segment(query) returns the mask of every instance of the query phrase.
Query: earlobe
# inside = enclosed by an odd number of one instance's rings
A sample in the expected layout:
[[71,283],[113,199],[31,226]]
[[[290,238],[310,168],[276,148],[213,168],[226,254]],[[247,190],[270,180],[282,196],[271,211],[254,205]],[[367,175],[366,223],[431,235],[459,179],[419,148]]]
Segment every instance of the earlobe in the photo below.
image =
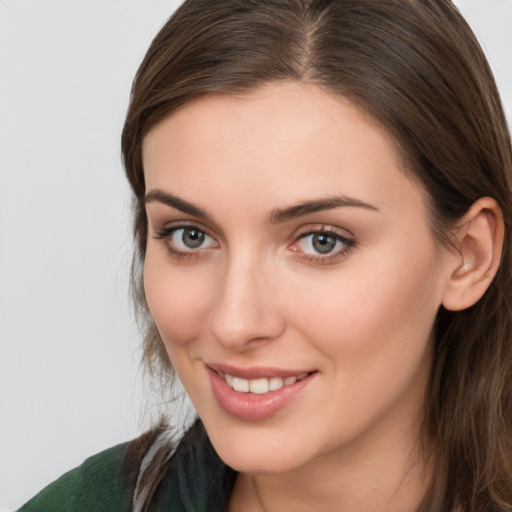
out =
[[443,306],[448,310],[456,311],[468,308],[475,304],[485,293],[497,272],[500,263],[503,245],[504,233],[504,225],[502,212],[496,201],[489,197],[484,197],[475,202],[464,217],[462,226],[456,235],[457,239],[457,257],[443,296]]

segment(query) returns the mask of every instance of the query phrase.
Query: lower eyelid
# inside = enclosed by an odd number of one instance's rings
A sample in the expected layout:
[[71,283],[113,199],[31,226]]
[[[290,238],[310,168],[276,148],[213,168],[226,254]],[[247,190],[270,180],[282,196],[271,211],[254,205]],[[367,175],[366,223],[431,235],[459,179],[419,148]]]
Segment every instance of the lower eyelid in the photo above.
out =
[[315,263],[322,264],[336,263],[339,260],[341,260],[349,254],[355,248],[355,244],[350,244],[345,247],[341,250],[333,253],[328,253],[324,255],[307,253],[300,251],[295,251],[295,254],[301,259]]

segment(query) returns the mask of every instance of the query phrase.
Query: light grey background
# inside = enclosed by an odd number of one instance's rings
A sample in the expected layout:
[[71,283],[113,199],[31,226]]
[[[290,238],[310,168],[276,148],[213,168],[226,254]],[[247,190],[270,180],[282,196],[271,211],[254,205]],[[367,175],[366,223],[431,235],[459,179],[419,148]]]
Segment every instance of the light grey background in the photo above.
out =
[[[137,365],[139,340],[128,302],[128,280],[131,251],[129,195],[120,163],[119,136],[128,99],[131,80],[149,42],[179,2],[170,0],[0,0],[0,509],[15,509],[42,487],[92,454],[133,437],[147,426],[142,413],[144,397]],[[510,117],[512,113],[512,0],[458,0],[458,4],[482,42],[493,67]]]

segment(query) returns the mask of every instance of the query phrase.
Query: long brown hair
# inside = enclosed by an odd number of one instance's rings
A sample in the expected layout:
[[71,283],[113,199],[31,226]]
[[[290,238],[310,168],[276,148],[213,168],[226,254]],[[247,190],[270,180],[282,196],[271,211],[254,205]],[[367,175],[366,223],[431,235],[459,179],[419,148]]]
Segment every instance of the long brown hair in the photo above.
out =
[[476,199],[487,195],[495,198],[502,210],[507,231],[501,266],[490,288],[476,305],[460,313],[440,310],[436,325],[435,354],[423,423],[433,451],[434,478],[421,510],[512,511],[512,337],[511,294],[512,160],[510,134],[493,76],[476,38],[456,8],[447,0],[187,0],[172,16],[153,41],[134,79],[131,101],[122,136],[122,149],[126,173],[134,194],[136,254],[134,260],[134,286],[136,301],[147,323],[143,359],[156,376],[171,376],[172,368],[162,342],[148,313],[142,288],[141,265],[144,259],[147,233],[144,199],[145,189],[141,150],[144,137],[156,124],[197,97],[215,92],[242,93],[272,81],[295,80],[315,84],[334,94],[348,98],[388,128],[403,159],[404,170],[417,178],[428,194],[432,229],[440,244],[449,243],[448,233]]

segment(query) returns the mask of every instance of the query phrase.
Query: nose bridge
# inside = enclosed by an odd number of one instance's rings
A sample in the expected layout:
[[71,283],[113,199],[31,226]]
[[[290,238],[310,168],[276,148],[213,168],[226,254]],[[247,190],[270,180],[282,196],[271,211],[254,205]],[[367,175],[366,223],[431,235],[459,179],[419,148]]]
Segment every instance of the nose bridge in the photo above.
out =
[[280,317],[278,309],[271,299],[272,269],[271,263],[248,246],[231,251],[227,257],[222,276],[218,281],[215,303],[210,313],[209,324],[210,329],[219,343],[234,348],[240,348],[255,340],[269,340],[278,337],[283,328],[283,322]]

